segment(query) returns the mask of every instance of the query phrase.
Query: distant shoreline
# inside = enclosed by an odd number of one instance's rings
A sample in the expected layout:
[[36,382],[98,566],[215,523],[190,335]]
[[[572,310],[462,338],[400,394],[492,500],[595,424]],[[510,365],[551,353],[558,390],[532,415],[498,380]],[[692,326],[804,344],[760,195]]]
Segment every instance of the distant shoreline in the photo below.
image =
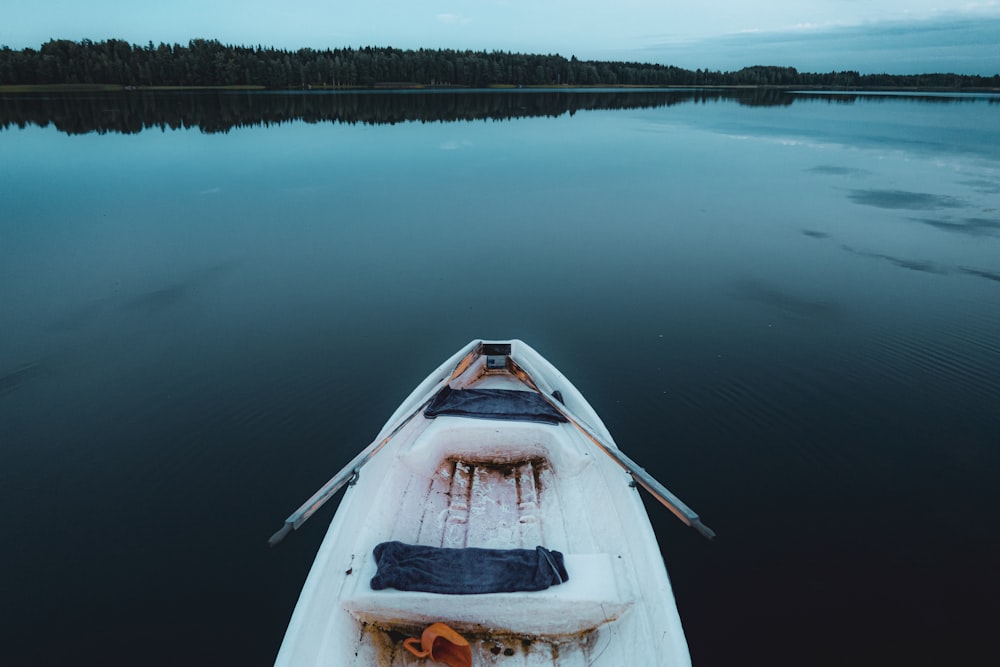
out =
[[941,72],[917,74],[862,73],[857,71],[801,72],[794,67],[754,64],[735,71],[693,70],[659,63],[585,60],[560,55],[443,49],[402,49],[379,47],[286,50],[260,46],[228,46],[215,40],[195,39],[186,44],[133,45],[118,39],[99,41],[50,40],[37,49],[14,50],[0,46],[0,92],[81,92],[131,90],[476,90],[532,88],[551,90],[603,88],[639,89],[673,88],[785,90],[905,90],[939,92],[963,91],[1000,92],[1000,72],[989,76]]
[[337,92],[388,92],[409,90],[466,92],[506,90],[590,90],[594,89],[649,90],[763,90],[856,93],[860,94],[877,92],[924,93],[991,93],[1000,94],[1000,87],[951,87],[834,86],[780,85],[650,85],[612,84],[578,85],[530,85],[520,86],[499,84],[477,87],[473,86],[386,83],[369,86],[330,86],[316,85],[294,88],[271,88],[261,85],[157,86],[135,86],[116,84],[24,84],[0,85],[0,94],[34,93],[155,92],[286,92],[290,93],[318,91]]

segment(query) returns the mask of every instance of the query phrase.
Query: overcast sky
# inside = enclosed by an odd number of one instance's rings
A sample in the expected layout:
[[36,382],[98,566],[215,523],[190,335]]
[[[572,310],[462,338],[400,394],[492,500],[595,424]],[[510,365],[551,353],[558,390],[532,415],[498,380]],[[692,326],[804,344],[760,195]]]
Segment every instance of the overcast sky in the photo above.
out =
[[373,46],[498,50],[575,55],[582,59],[640,60],[684,67],[729,70],[756,64],[790,65],[804,71],[858,70],[864,72],[914,73],[940,71],[990,75],[1000,73],[1000,0],[684,0],[352,0],[266,0],[177,0],[168,3],[133,0],[18,0],[4,6],[0,34],[0,45],[35,48],[52,38],[101,40],[114,37],[138,44],[186,43],[193,38],[213,38],[228,44],[276,46],[286,49]]

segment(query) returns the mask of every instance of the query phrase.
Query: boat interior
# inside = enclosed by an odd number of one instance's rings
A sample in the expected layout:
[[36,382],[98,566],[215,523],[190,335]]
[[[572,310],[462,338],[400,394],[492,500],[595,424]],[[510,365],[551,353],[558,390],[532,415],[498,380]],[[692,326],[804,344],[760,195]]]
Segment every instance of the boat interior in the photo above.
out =
[[[659,611],[641,603],[643,587],[664,588],[673,601],[655,542],[651,550],[636,541],[653,537],[629,475],[590,446],[571,425],[445,415],[430,419],[420,415],[396,436],[395,456],[384,456],[366,468],[351,498],[369,497],[366,506],[351,506],[346,495],[341,509],[366,515],[343,530],[338,539],[352,542],[349,560],[331,568],[347,575],[321,584],[341,587],[328,631],[330,642],[355,646],[343,664],[401,666],[437,664],[415,656],[403,646],[406,638],[417,637],[431,623],[444,622],[471,644],[473,665],[621,666],[627,664],[649,664],[649,644],[655,628],[686,649],[679,623],[667,629]],[[530,592],[447,595],[390,589],[373,590],[369,584],[377,568],[371,549],[387,541],[447,548],[534,549],[537,545],[563,553],[569,580],[545,590]],[[485,355],[450,382],[453,389],[529,390],[521,380]],[[649,536],[622,529],[642,521]],[[651,582],[640,581],[642,572],[657,568]],[[377,490],[361,488],[366,484],[377,484]]]

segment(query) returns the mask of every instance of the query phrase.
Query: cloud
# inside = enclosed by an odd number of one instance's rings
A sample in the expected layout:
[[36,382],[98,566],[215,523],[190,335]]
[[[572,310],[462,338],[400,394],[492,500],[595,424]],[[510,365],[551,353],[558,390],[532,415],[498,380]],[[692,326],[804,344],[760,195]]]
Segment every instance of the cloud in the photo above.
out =
[[694,41],[667,41],[645,48],[646,58],[683,67],[732,70],[755,64],[793,66],[802,71],[821,72],[854,70],[866,73],[913,74],[935,72],[951,72],[989,76],[1000,73],[1000,51],[997,47],[997,36],[1000,32],[1000,17],[991,12],[978,15],[951,13],[920,20],[866,22],[852,25],[839,24],[799,25],[780,30],[743,31]]

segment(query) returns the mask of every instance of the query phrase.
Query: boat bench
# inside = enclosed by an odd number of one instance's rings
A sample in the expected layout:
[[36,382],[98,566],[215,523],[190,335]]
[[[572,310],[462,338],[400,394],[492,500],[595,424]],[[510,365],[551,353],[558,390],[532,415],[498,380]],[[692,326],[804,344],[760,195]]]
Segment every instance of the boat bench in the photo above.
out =
[[616,571],[611,554],[568,554],[563,557],[570,580],[542,591],[528,592],[450,595],[389,589],[372,590],[369,583],[377,569],[374,558],[369,553],[359,568],[355,568],[354,590],[343,598],[343,607],[360,621],[388,629],[404,625],[422,627],[435,622],[445,622],[460,632],[490,632],[552,636],[586,633],[618,618],[627,611],[632,601],[623,599],[617,585]]

